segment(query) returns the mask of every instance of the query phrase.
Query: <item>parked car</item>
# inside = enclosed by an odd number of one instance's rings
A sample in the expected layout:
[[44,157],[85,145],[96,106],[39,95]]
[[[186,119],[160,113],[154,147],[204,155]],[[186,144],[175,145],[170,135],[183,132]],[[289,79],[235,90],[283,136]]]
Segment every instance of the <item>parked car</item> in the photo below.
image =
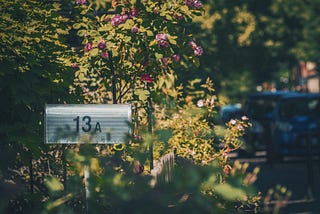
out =
[[240,119],[244,114],[243,109],[242,111],[241,105],[237,104],[232,104],[230,105],[226,105],[221,107],[220,112],[220,117],[222,122],[225,123],[226,123],[232,119]]
[[311,148],[310,152],[318,152],[320,140],[320,94],[292,94],[290,95],[282,96],[278,101],[273,114],[272,131],[272,142],[271,151],[274,157],[282,157],[285,155],[308,155],[307,143],[309,138]]
[[244,137],[246,143],[245,146],[244,151],[246,154],[253,155],[258,150],[269,149],[268,146],[271,140],[270,136],[271,132],[270,129],[270,125],[272,121],[272,116],[274,108],[279,99],[283,96],[294,92],[280,91],[274,92],[259,92],[250,94],[247,98],[246,103],[244,109],[245,114],[249,119],[249,120],[252,125],[248,128]]

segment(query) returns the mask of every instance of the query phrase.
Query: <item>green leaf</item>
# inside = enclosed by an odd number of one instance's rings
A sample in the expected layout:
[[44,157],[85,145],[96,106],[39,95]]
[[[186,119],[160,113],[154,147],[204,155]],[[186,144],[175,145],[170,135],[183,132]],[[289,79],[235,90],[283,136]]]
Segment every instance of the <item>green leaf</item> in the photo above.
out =
[[49,177],[45,179],[45,184],[49,190],[51,192],[55,192],[62,191],[64,189],[63,185],[57,178],[52,176],[53,177]]
[[134,21],[130,19],[128,20],[127,20],[123,26],[124,29],[131,29],[134,25]]
[[154,36],[153,32],[151,30],[147,30],[146,32],[148,37],[149,35],[150,37]]
[[180,10],[186,13],[186,12],[190,11],[189,10],[188,6],[184,5],[181,7],[180,6]]
[[177,43],[175,39],[172,39],[170,36],[169,41],[170,43],[174,45],[178,44]]
[[163,58],[163,54],[157,53],[155,53],[155,56],[158,61],[160,59]]
[[150,92],[146,90],[140,89],[138,89],[133,93],[139,97],[139,100],[144,101],[147,99],[150,94]]
[[80,82],[84,81],[85,77],[83,73],[80,73],[78,77],[79,81],[82,81]]
[[73,25],[74,30],[75,29],[79,29],[82,25],[81,23],[76,23],[74,24]]
[[219,184],[214,188],[217,193],[227,200],[232,201],[241,200],[245,200],[246,196],[246,195],[245,191],[239,188],[236,188],[230,185],[231,184],[224,183],[226,184]]
[[77,33],[77,35],[81,37],[84,36],[87,31],[85,30],[79,30]]
[[99,52],[98,48],[93,48],[90,52],[91,56],[96,56],[100,53]]
[[159,76],[158,83],[158,88],[160,89],[163,85],[165,81],[165,79],[161,76],[160,78]]
[[128,43],[129,42],[131,41],[131,36],[125,36],[123,40],[123,41]]
[[100,36],[99,32],[95,30],[91,30],[90,32],[90,36],[94,37],[99,36]]

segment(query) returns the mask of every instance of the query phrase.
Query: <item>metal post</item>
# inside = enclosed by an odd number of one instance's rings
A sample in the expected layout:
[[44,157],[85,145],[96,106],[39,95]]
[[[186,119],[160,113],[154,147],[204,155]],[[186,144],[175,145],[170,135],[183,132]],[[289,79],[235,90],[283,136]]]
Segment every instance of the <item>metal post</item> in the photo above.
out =
[[62,145],[62,156],[63,172],[63,179],[64,191],[66,191],[67,187],[67,174],[66,159],[65,152],[66,146],[64,145]]
[[313,191],[314,187],[313,174],[313,157],[311,145],[311,133],[306,133],[307,153],[308,157],[307,158],[307,162],[308,186],[308,196],[311,198],[309,199],[313,199]]
[[108,51],[109,61],[110,68],[112,79],[112,90],[113,100],[113,104],[117,104],[116,93],[116,77],[114,69],[113,61],[112,56],[112,51]]
[[89,184],[88,180],[90,176],[90,169],[88,165],[84,167],[84,179],[85,191],[85,195],[86,209],[86,213],[89,213],[89,205],[90,195]]
[[[152,131],[152,103],[150,95],[147,100],[148,102],[148,131],[151,135]],[[152,139],[149,145],[150,159],[150,170],[152,170],[154,168],[153,163],[153,142]],[[149,85],[147,82],[147,87],[149,90]]]

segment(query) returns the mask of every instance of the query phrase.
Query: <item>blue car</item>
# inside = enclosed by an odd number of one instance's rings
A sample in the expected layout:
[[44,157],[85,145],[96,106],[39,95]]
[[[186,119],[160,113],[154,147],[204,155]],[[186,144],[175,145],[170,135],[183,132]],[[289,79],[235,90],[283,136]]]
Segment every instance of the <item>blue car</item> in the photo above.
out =
[[277,91],[275,92],[258,92],[250,94],[247,98],[246,103],[244,108],[245,114],[249,118],[249,122],[253,125],[248,128],[244,137],[246,144],[245,152],[250,155],[254,155],[257,150],[261,150],[268,149],[270,140],[271,142],[270,133],[270,125],[272,121],[272,114],[276,105],[276,104],[281,97],[293,93],[286,91]]
[[[318,150],[320,139],[320,94],[292,94],[283,96],[279,99],[273,113],[273,118],[271,127],[272,141],[272,152],[277,157],[282,157],[286,155],[308,155],[308,151],[314,152],[318,152]],[[309,143],[311,150],[308,150],[308,143]]]

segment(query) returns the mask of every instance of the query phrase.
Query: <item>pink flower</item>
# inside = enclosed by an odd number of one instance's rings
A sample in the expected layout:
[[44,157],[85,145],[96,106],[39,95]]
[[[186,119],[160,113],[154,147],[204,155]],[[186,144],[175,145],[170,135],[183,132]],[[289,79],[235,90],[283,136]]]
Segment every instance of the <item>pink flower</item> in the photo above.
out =
[[102,53],[100,54],[102,58],[107,59],[109,59],[109,56],[108,51],[102,51],[104,52],[100,52]]
[[201,99],[197,101],[197,106],[201,108],[202,107],[204,106],[204,101]]
[[71,66],[73,69],[78,70],[79,68],[79,67],[76,63],[72,63]]
[[202,6],[202,2],[199,0],[186,0],[185,3],[189,8],[196,9],[200,9]]
[[244,128],[240,123],[237,127],[238,130],[240,131],[244,131]]
[[76,0],[76,4],[81,5],[86,4],[88,2],[85,0]]
[[241,119],[245,121],[249,119],[248,118],[247,116],[242,116]]
[[166,57],[162,58],[161,60],[164,65],[168,65],[170,61],[170,58]]
[[180,55],[176,54],[174,54],[173,56],[172,54],[172,58],[175,62],[179,62],[180,60]]
[[152,77],[150,74],[144,74],[141,76],[141,80],[145,82],[149,83],[153,82],[153,78]]
[[137,160],[134,164],[133,171],[135,174],[139,174],[143,173],[144,169],[144,166],[138,161]]
[[197,44],[193,41],[190,41],[189,44],[194,51],[197,47]]
[[84,48],[84,52],[89,52],[93,47],[92,42],[88,42],[85,46]]
[[167,47],[169,45],[168,40],[168,35],[161,33],[160,33],[156,35],[156,40],[157,42],[160,47]]
[[130,17],[134,17],[138,16],[138,9],[137,8],[133,8],[130,13]]
[[112,26],[117,26],[126,22],[126,21],[129,17],[129,16],[125,14],[125,15],[116,14],[111,20],[111,21]]
[[131,28],[131,32],[135,34],[136,34],[140,31],[139,30],[136,26],[134,26]]
[[225,166],[224,168],[224,172],[227,176],[230,172],[230,167],[229,166]]
[[203,53],[203,49],[199,46],[197,46],[194,50],[194,55],[197,56],[201,56]]
[[179,20],[183,19],[185,17],[183,15],[179,15],[175,14],[173,15],[174,17],[175,18]]
[[103,40],[102,40],[98,42],[97,47],[101,50],[105,49],[106,47],[106,42]]

